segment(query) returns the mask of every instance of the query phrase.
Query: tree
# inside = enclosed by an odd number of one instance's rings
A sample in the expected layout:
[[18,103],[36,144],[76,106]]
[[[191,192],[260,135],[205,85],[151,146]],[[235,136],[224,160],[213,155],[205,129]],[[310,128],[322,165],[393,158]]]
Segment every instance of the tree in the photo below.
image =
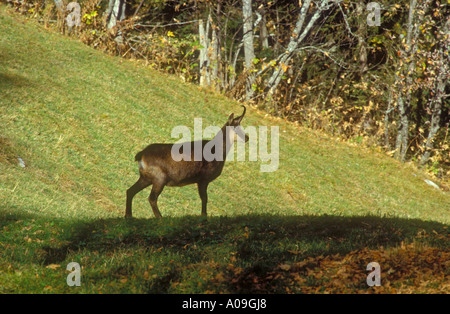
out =
[[252,97],[253,93],[254,76],[252,72],[253,65],[253,61],[255,57],[253,42],[253,32],[252,9],[252,0],[243,0],[243,38],[245,61],[245,67],[248,74],[248,77],[246,89],[246,97],[248,101]]
[[200,86],[209,86],[211,82],[210,79],[210,65],[211,61],[208,53],[210,45],[210,42],[208,37],[210,25],[210,21],[211,17],[209,13],[206,23],[206,28],[203,21],[204,20],[199,20],[199,42],[201,47],[200,50],[199,60],[200,76]]
[[367,23],[365,19],[360,17],[364,17],[365,8],[364,3],[360,2],[356,2],[356,13],[359,18],[358,24],[358,28],[356,36],[358,40],[358,45],[357,52],[359,56],[360,69],[359,70],[361,78],[368,70],[368,58],[366,37],[367,35]]
[[306,0],[303,4],[293,32],[290,37],[290,41],[285,51],[278,56],[277,61],[278,59],[276,70],[272,74],[267,83],[268,94],[273,95],[284,74],[287,70],[289,64],[296,51],[300,44],[304,40],[315,23],[321,16],[323,12],[331,8],[332,4],[336,1],[326,0],[320,1],[316,10],[312,17],[309,20],[305,27],[302,27],[305,23],[308,11],[313,0]]
[[429,132],[427,138],[424,151],[420,161],[420,165],[424,165],[428,160],[430,158],[431,152],[434,146],[433,142],[436,135],[440,128],[440,119],[442,112],[444,99],[448,97],[445,93],[445,89],[450,80],[450,19],[447,19],[440,31],[441,33],[439,37],[442,39],[438,44],[438,48],[434,54],[434,62],[436,71],[432,72],[436,74],[435,81],[431,90],[433,95],[430,102],[432,110]]
[[429,0],[424,1],[421,7],[417,10],[417,0],[410,0],[409,11],[407,26],[407,34],[403,48],[399,52],[402,58],[399,63],[399,69],[396,75],[396,84],[395,82],[397,106],[399,111],[399,126],[397,131],[396,146],[396,158],[403,162],[405,161],[409,142],[409,117],[411,109],[411,103],[413,76],[415,72],[416,64],[416,57],[421,26],[430,2]]
[[268,35],[266,14],[266,10],[262,4],[256,13],[257,16],[260,21],[259,25],[259,36],[261,43],[262,48],[265,49],[269,49]]
[[121,21],[125,19],[126,0],[109,0],[108,8],[106,13],[107,17],[107,29],[111,29],[115,26],[116,26],[118,21]]

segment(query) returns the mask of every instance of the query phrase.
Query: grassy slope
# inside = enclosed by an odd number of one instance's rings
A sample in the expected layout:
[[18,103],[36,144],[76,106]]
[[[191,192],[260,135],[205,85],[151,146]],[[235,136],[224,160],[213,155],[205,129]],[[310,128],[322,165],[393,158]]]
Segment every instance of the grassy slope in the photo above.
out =
[[[341,143],[306,129],[294,127],[280,120],[264,118],[263,114],[249,108],[243,125],[278,125],[280,129],[280,166],[277,172],[260,173],[260,162],[229,162],[221,175],[209,188],[209,218],[208,223],[196,217],[200,212],[200,203],[195,186],[165,189],[159,202],[164,221],[154,221],[147,199],[149,190],[137,195],[134,201],[134,221],[123,221],[125,191],[137,178],[137,166],[134,161],[134,154],[151,142],[170,142],[171,129],[177,125],[192,126],[194,117],[203,117],[203,125],[222,125],[230,112],[240,112],[239,104],[174,78],[101,53],[68,38],[49,32],[0,6],[0,229],[0,292],[74,292],[164,292],[247,291],[240,286],[225,284],[234,281],[227,277],[254,269],[257,264],[264,270],[285,262],[294,262],[310,256],[342,254],[365,247],[396,246],[401,242],[416,242],[418,234],[439,233],[439,238],[420,240],[439,247],[447,247],[441,236],[447,236],[450,196],[425,185],[422,174],[379,153]],[[71,261],[80,262],[86,284],[74,291],[65,285],[65,266]],[[20,156],[28,166],[18,167],[16,156]],[[296,250],[302,254],[287,254]]]

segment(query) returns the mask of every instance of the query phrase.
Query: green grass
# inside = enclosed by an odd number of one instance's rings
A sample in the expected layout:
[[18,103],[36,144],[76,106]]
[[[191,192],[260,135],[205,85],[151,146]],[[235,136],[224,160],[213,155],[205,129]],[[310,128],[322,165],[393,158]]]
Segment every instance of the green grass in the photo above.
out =
[[[48,31],[0,5],[0,174],[0,293],[20,292],[25,293],[162,293],[249,292],[260,291],[247,282],[254,276],[261,278],[287,263],[294,263],[316,256],[344,255],[366,248],[377,250],[398,248],[405,242],[448,250],[449,194],[435,190],[424,182],[425,175],[410,166],[399,163],[376,151],[341,142],[306,128],[299,128],[249,108],[243,126],[280,126],[280,166],[276,172],[260,173],[261,162],[228,162],[220,177],[209,186],[208,221],[200,219],[201,204],[195,186],[165,189],[158,201],[164,220],[155,220],[147,200],[149,189],[135,196],[132,220],[124,220],[125,190],[137,180],[138,173],[134,155],[151,142],[175,142],[170,136],[173,126],[186,125],[192,128],[194,117],[203,117],[203,126],[223,124],[231,112],[241,113],[240,105],[212,92],[182,82],[177,78],[153,71],[136,63],[105,55],[74,40]],[[73,261],[82,265],[82,287],[67,287],[65,266]],[[263,292],[297,291],[290,280],[281,278]],[[18,167],[17,156],[24,160],[26,168]],[[312,278],[305,284],[318,284]]]

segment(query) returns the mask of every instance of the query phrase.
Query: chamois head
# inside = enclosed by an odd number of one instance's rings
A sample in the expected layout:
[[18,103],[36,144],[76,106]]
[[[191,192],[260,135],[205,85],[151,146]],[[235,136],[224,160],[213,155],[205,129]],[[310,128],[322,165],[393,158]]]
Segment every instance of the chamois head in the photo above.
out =
[[246,106],[241,106],[245,109],[244,110],[242,115],[235,118],[233,112],[229,117],[227,123],[226,122],[225,127],[230,127],[229,129],[233,131],[234,132],[229,132],[235,134],[242,140],[246,142],[250,139],[248,136],[244,131],[241,125],[240,124],[246,112]]

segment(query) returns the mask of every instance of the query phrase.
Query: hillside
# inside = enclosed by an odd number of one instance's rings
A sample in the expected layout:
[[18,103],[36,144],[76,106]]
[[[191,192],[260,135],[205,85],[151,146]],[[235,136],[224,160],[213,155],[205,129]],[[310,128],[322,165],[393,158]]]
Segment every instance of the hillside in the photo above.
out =
[[[426,249],[447,251],[450,195],[425,184],[425,174],[375,151],[340,142],[313,131],[269,117],[249,107],[242,126],[279,126],[280,136],[279,169],[273,172],[260,172],[261,161],[229,162],[220,177],[209,186],[208,222],[199,219],[201,206],[196,187],[166,188],[158,199],[163,221],[155,220],[147,200],[150,190],[145,190],[134,198],[134,220],[124,220],[125,190],[137,180],[138,169],[133,156],[151,142],[175,142],[170,133],[177,124],[193,128],[194,118],[203,118],[203,127],[210,125],[222,126],[231,112],[241,114],[240,105],[215,93],[181,81],[177,78],[153,71],[140,64],[105,55],[74,40],[46,30],[0,5],[0,198],[0,292],[219,292],[253,292],[245,276],[255,274],[261,278],[285,263],[292,264],[311,257],[347,254],[356,250],[376,249],[420,244]],[[71,261],[78,261],[85,271],[82,287],[73,289],[65,284],[66,266]],[[286,284],[282,277],[276,287],[261,291],[284,291]],[[23,160],[25,167],[19,166],[18,157]],[[345,288],[356,292],[354,284]]]

